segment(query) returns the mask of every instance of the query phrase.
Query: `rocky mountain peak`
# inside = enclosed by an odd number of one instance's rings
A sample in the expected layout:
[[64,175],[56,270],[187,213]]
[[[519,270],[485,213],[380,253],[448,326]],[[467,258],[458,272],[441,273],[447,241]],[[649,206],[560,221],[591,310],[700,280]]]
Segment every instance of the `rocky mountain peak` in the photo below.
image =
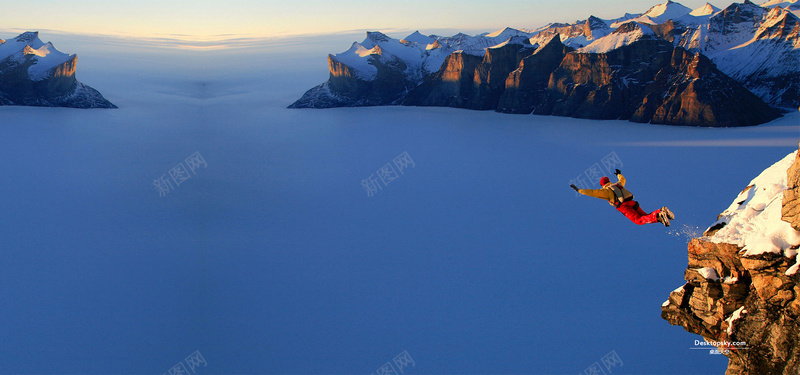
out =
[[792,43],[793,45],[798,46],[798,34],[800,34],[800,19],[790,11],[779,7],[774,7],[767,13],[766,22],[762,23],[756,33],[755,40],[768,39],[773,39],[777,38],[786,40]]
[[388,36],[380,32],[372,32],[368,31],[367,33],[366,31],[366,38],[375,42],[376,43],[383,42],[387,42],[391,39]]
[[38,39],[38,31],[27,31],[29,32],[24,32],[16,37],[14,38],[17,42],[24,43],[30,43]]
[[629,21],[631,22],[626,22],[622,24],[612,31],[613,34],[624,34],[633,32],[638,30],[645,31],[650,31],[651,27],[643,26],[648,28],[644,29],[640,23],[633,21]]
[[59,52],[51,42],[43,43],[38,37],[38,32],[24,32],[13,39],[13,43],[0,43],[0,105],[55,106],[85,108],[117,108],[94,89],[77,81],[75,77],[77,62],[77,55]]
[[711,18],[710,21],[712,24],[717,23],[725,23],[732,24],[746,22],[758,22],[767,11],[768,10],[755,4],[747,0],[743,3],[733,3]]

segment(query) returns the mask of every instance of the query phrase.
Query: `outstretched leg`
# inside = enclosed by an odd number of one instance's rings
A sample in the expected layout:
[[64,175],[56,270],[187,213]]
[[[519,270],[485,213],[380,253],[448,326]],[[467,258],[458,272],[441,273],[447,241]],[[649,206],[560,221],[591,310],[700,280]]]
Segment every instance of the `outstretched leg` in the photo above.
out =
[[634,207],[634,208],[640,216],[645,216],[649,214],[643,210],[640,206],[638,202],[635,202]]
[[648,214],[641,209],[635,201],[629,201],[621,204],[616,208],[630,220],[635,223],[639,225],[654,223],[658,222],[658,216],[661,210],[660,209]]

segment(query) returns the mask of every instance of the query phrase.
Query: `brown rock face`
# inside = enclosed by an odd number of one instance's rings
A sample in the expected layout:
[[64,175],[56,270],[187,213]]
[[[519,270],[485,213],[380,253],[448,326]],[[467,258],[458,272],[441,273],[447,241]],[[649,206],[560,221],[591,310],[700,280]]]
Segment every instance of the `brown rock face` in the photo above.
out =
[[470,105],[471,94],[474,86],[475,69],[481,62],[483,58],[462,52],[449,54],[438,72],[424,80],[422,84],[408,94],[403,104],[419,106],[442,106],[466,108]]
[[357,102],[361,105],[385,105],[392,104],[399,99],[406,93],[408,84],[407,78],[403,73],[406,69],[406,65],[398,59],[381,59],[381,47],[375,47],[376,52],[371,57],[370,63],[377,69],[377,79],[368,81],[362,79],[355,75],[350,67],[338,61],[332,55],[328,56],[330,75],[328,83],[329,89],[341,96]]
[[500,47],[488,48],[483,57],[476,56],[461,52],[456,52],[448,56],[439,72],[425,79],[422,84],[411,91],[407,96],[403,104],[421,106],[447,106],[482,110],[495,109],[505,88],[505,82],[510,72],[516,69],[522,59],[534,52],[527,39],[521,38],[519,43],[509,43]]
[[787,172],[787,190],[784,190],[782,212],[782,219],[791,224],[794,229],[800,230],[800,153],[798,153],[797,157]]
[[505,80],[505,90],[500,99],[497,110],[500,112],[529,114],[533,112],[538,104],[544,100],[551,72],[558,67],[566,54],[572,50],[561,43],[560,37],[556,34],[533,54],[521,60],[517,69],[511,72]]
[[[774,374],[795,375],[800,373],[800,319],[800,272],[786,276],[786,271],[795,264],[796,259],[770,253],[754,256],[742,256],[739,246],[723,243],[715,243],[706,237],[693,239],[688,246],[688,266],[685,273],[686,285],[670,293],[668,301],[662,306],[662,317],[671,324],[681,326],[689,332],[700,335],[707,341],[718,343],[717,347],[730,359],[726,374]],[[783,204],[784,212],[788,206],[796,208],[800,203],[795,189],[794,195],[785,190]],[[796,186],[800,162],[796,159],[788,174],[793,178]],[[723,343],[743,343],[747,345],[727,345]]]
[[779,7],[775,7],[769,11],[767,17],[777,19],[777,22],[768,27],[761,28],[755,37],[756,40],[767,39],[791,39],[796,40],[800,31],[800,23],[797,17],[791,17],[789,12]]
[[763,123],[781,116],[778,112],[772,109],[741,85],[718,70],[714,64],[703,55],[690,52],[682,48],[674,48],[671,43],[661,40],[643,40],[602,54],[578,53],[574,52],[566,55],[558,68],[551,74],[546,97],[534,113],[597,119],[628,119],[635,122],[647,122],[657,124],[705,126],[709,124],[716,126],[743,126]]
[[484,56],[483,60],[476,68],[472,93],[471,98],[472,103],[469,108],[483,110],[496,109],[498,105],[500,98],[505,89],[505,83],[510,73],[516,69],[524,58],[531,55],[534,50],[527,41],[527,39],[523,39],[525,44],[510,44],[497,48],[489,48]]

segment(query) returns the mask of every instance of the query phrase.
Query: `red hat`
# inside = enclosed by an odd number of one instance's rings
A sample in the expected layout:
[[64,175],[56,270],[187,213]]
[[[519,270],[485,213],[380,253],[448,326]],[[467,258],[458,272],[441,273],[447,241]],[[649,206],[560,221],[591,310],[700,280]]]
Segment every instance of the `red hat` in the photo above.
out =
[[609,177],[605,176],[600,179],[600,183],[601,187],[610,182],[610,181]]

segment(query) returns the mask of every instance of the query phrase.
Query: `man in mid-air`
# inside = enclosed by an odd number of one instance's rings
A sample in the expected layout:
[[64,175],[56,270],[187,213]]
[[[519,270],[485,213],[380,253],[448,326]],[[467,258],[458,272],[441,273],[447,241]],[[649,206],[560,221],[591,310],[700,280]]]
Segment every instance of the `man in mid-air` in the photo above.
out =
[[625,188],[626,179],[617,168],[615,172],[618,182],[612,183],[608,177],[602,177],[600,181],[601,189],[580,189],[573,184],[569,186],[581,194],[606,200],[625,216],[633,222],[640,225],[658,222],[670,227],[670,221],[675,218],[674,214],[665,206],[660,209],[647,214],[633,198],[633,194]]

